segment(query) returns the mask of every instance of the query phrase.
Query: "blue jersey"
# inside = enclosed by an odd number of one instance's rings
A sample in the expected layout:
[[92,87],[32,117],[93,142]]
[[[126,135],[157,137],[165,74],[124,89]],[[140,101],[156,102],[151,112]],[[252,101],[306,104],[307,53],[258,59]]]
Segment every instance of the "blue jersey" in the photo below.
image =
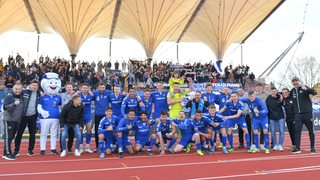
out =
[[114,115],[120,118],[122,118],[123,117],[121,111],[121,107],[123,100],[126,97],[124,96],[121,94],[120,93],[117,97],[113,92],[112,94],[110,94],[109,98],[113,114]]
[[[109,126],[113,126],[113,129],[117,128],[116,127],[116,124],[118,120],[119,119],[115,116],[112,116],[109,120],[106,116],[102,118],[99,124],[98,131],[99,134],[103,134]],[[115,130],[111,131],[113,132]]]
[[182,137],[187,136],[192,136],[194,133],[193,120],[187,118],[182,121],[179,119],[175,119],[174,121],[177,125],[177,126],[179,129],[181,133]]
[[171,131],[170,125],[172,121],[171,119],[167,119],[165,123],[159,122],[161,123],[158,123],[156,127],[156,131],[157,133],[160,132],[163,134],[168,133],[172,132]]
[[155,118],[159,118],[160,117],[160,113],[165,110],[166,111],[168,110],[167,95],[168,91],[163,91],[160,93],[159,91],[155,91],[151,93],[151,99],[153,100],[154,106],[154,111],[155,109],[154,116]]
[[223,120],[223,118],[222,114],[218,113],[220,112],[215,112],[215,114],[216,115],[212,116],[208,113],[207,114],[203,114],[203,116],[207,117],[211,122],[215,123],[219,123],[219,125],[226,125],[226,121]]
[[[238,109],[239,110],[243,111],[244,107],[244,104],[240,101],[236,102],[238,103],[229,102],[228,101],[225,105],[227,111],[228,109],[229,113],[230,116],[235,115],[238,113]],[[235,118],[237,119],[241,119],[244,118],[242,113],[239,118]]]
[[134,129],[136,133],[135,137],[137,142],[137,140],[144,140],[149,138],[150,134],[150,125],[149,127],[148,122],[142,123],[144,122],[138,121],[137,121],[134,126],[133,129]]
[[[254,101],[252,102],[247,98],[238,99],[244,103],[247,103],[250,110],[251,110],[253,118],[259,119],[263,119],[268,116],[268,110],[265,104],[262,100],[261,98],[255,97]],[[258,109],[259,111],[258,115],[257,117],[255,112],[254,114],[254,109]]]
[[[42,105],[42,109],[49,112],[49,116],[48,119],[59,119],[60,117],[59,105],[61,105],[61,97],[59,95],[51,96],[47,95],[43,95],[45,96],[40,97],[39,104]],[[40,113],[39,117],[40,119],[44,119]]]
[[[222,109],[229,100],[231,96],[232,95],[228,94],[227,95],[220,93],[222,94],[217,95],[216,98],[215,103],[219,105],[219,109]],[[222,113],[222,114],[226,116],[227,115],[229,115],[229,111],[227,110]]]
[[90,96],[88,93],[85,97],[83,94],[84,93],[80,93],[81,100],[83,104],[84,108],[84,120],[90,120],[92,119],[91,114],[91,105],[93,100],[93,96]]
[[93,98],[95,102],[95,115],[99,115],[100,116],[105,114],[105,110],[109,105],[109,96],[111,93],[112,92],[108,90],[104,90],[103,94],[102,92],[101,94],[99,90],[96,90],[92,93],[94,94]]
[[[216,94],[212,93],[203,93],[201,96],[201,97],[203,100],[205,96],[206,97],[210,105],[214,105],[216,100]],[[206,113],[208,112],[208,108],[204,107],[203,112]]]
[[137,116],[141,110],[145,110],[144,106],[139,107],[139,103],[136,96],[132,99],[128,97],[123,100],[121,107],[121,112],[123,116],[127,115],[130,110],[133,110]]
[[137,122],[138,117],[136,115],[133,120],[131,120],[128,118],[123,118],[120,120],[118,125],[117,126],[116,131],[118,132],[122,132],[122,136],[128,136],[130,130],[129,130],[127,126],[130,125],[132,126],[132,129],[134,127],[136,122]]
[[153,100],[150,98],[147,100],[146,101],[144,97],[141,97],[141,101],[143,102],[145,107],[145,111],[147,111],[147,116],[150,117],[151,117],[152,113],[152,104]]
[[193,121],[193,127],[198,129],[199,132],[206,133],[206,132],[209,127],[211,123],[210,119],[206,117],[203,116],[200,120],[201,121],[199,121],[195,119]]

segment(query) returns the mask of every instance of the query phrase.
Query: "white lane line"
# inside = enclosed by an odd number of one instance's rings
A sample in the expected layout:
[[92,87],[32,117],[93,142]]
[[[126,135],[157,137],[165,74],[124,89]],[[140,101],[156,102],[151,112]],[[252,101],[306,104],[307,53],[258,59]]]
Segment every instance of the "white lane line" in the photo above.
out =
[[302,172],[311,171],[320,170],[320,166],[309,166],[305,167],[302,167],[286,169],[281,169],[271,170],[267,171],[265,170],[258,172],[245,174],[241,174],[229,175],[224,176],[206,177],[198,178],[188,179],[191,180],[204,180],[221,179],[231,178],[242,177],[254,176],[265,175],[277,174],[286,173]]
[[[50,163],[69,162],[75,162],[88,161],[86,160],[93,161],[102,161],[97,154],[97,157],[95,158],[91,158],[73,159],[58,159],[54,160],[32,161],[18,161],[10,162],[10,164],[25,164],[44,163]],[[168,153],[164,156],[155,155],[153,156],[146,155],[140,156],[126,156],[125,159],[131,159],[150,158],[159,158],[168,157],[191,156],[198,156],[194,153],[190,153],[186,154],[187,153],[173,154],[168,154]],[[108,157],[108,155],[104,160],[119,160],[119,158],[115,156]],[[237,150],[233,152],[232,153],[232,154],[243,153],[248,151],[246,150]],[[213,155],[215,154],[223,154],[222,150],[218,152],[216,152],[210,156],[216,157]],[[0,162],[0,165],[8,165],[8,162],[6,161],[4,162]],[[49,156],[57,156],[55,155],[50,155],[49,153]],[[58,155],[57,158],[60,158]],[[35,156],[39,156],[41,155],[37,155]]]
[[[0,174],[0,177],[18,176],[37,175],[61,174],[76,173],[92,172],[105,171],[127,170],[134,169],[156,168],[161,167],[172,167],[183,166],[198,165],[217,164],[222,162],[219,160],[214,160],[216,161],[199,162],[189,163],[165,164],[157,165],[137,166],[133,166],[114,168],[108,168],[94,169],[90,169],[82,170],[84,169],[76,170],[55,171],[34,172],[26,173],[18,173]],[[222,161],[224,163],[240,162],[255,161],[277,160],[280,159],[289,159],[310,158],[315,158],[316,156],[295,155],[297,156],[285,156],[268,157],[254,158],[247,158],[235,160],[230,160]]]

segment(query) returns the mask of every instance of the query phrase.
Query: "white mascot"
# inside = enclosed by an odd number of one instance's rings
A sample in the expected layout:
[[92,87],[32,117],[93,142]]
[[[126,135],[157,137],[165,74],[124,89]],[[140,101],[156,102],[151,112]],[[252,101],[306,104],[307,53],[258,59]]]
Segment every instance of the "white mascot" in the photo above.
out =
[[59,107],[61,104],[61,98],[59,95],[59,91],[61,87],[61,81],[58,74],[50,72],[42,75],[41,86],[45,94],[40,98],[39,103],[37,109],[38,109],[41,128],[40,145],[40,155],[45,155],[47,136],[50,130],[51,135],[50,138],[51,145],[50,150],[51,148],[51,154],[59,154],[56,150],[56,146],[57,140],[58,130],[60,115]]

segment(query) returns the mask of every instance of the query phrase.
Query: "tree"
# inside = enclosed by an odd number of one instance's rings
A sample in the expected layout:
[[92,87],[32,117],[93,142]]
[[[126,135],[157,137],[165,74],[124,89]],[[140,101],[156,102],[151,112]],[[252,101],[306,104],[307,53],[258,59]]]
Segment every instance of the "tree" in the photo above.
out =
[[291,81],[292,77],[298,77],[302,83],[310,87],[312,87],[318,83],[320,82],[320,62],[316,60],[316,58],[311,56],[311,57],[298,58],[290,63],[287,64],[287,69],[281,73],[280,77],[282,78],[276,83],[280,84],[280,87],[291,87]]

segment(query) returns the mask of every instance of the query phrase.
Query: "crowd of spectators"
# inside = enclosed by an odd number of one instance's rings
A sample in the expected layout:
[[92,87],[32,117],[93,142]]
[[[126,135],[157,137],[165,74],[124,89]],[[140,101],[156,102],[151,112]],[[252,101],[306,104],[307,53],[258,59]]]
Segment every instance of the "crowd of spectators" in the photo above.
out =
[[208,82],[217,83],[241,83],[244,88],[247,84],[253,87],[255,77],[253,73],[249,74],[250,68],[249,66],[239,66],[234,67],[230,65],[225,68],[223,75],[219,74],[211,63],[202,64],[200,63],[196,63],[192,64],[188,63],[182,65],[169,62],[150,63],[152,61],[144,61],[130,60],[127,62],[121,62],[117,61],[113,62],[109,61],[99,61],[99,63],[76,60],[78,61],[70,61],[63,58],[56,57],[52,58],[42,56],[38,59],[30,63],[25,61],[23,57],[19,54],[15,55],[17,57],[9,56],[6,62],[2,57],[0,60],[0,75],[3,80],[5,80],[4,84],[7,88],[11,88],[16,83],[20,83],[27,86],[33,79],[40,80],[43,74],[51,71],[59,74],[62,82],[62,87],[68,82],[74,83],[75,87],[83,83],[87,83],[91,88],[95,88],[100,81],[105,82],[107,89],[111,89],[115,84],[119,85],[123,88],[125,88],[125,82],[128,82],[129,86],[146,86],[152,89],[155,82],[162,81],[167,84],[174,71],[178,71],[181,77],[186,78],[191,77],[195,83],[204,83]]

